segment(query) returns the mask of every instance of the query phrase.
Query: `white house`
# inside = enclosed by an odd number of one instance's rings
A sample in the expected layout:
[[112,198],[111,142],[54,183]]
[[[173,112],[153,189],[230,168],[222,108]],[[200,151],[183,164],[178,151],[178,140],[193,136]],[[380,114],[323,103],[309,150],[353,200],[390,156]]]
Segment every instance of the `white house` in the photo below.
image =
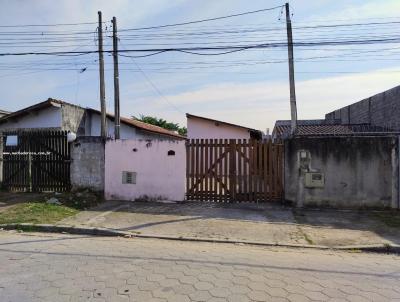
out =
[[[0,118],[0,132],[10,130],[30,130],[34,129],[61,130],[65,130],[73,132],[80,136],[100,136],[100,121],[101,115],[100,111],[90,108],[85,108],[59,100],[49,98],[48,100],[11,113]],[[121,127],[120,129],[121,139],[166,139],[181,140],[186,138],[176,133],[165,129],[128,118],[121,117]],[[114,137],[114,116],[107,113],[107,123],[108,137]]]
[[187,118],[187,138],[190,139],[262,139],[262,132],[258,130],[213,119],[194,115],[190,114],[186,114]]

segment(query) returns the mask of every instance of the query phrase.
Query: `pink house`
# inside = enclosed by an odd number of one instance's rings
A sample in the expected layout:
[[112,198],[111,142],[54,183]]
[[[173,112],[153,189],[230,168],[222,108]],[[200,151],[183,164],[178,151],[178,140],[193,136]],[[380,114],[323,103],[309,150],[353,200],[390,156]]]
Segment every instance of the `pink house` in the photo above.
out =
[[190,139],[258,139],[256,140],[262,139],[262,132],[258,130],[242,126],[221,121],[204,117],[202,117],[190,114],[186,114],[187,118],[187,138]]

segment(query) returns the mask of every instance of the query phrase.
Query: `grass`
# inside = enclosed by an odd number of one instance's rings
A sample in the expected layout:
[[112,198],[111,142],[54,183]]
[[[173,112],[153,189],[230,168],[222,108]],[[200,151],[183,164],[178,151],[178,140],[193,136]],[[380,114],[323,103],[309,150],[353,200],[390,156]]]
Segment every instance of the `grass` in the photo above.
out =
[[63,219],[70,216],[77,214],[79,210],[69,207],[61,205],[57,205],[37,202],[27,202],[12,207],[0,213],[0,224],[17,223],[49,224],[54,223]]

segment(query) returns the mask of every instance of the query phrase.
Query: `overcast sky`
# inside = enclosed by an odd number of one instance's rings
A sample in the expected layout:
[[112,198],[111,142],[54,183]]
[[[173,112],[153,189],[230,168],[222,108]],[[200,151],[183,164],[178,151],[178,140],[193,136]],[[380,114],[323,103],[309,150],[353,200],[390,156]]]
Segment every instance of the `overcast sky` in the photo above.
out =
[[[33,51],[34,52],[95,50],[97,46],[96,27],[97,11],[101,9],[107,30],[105,37],[105,50],[111,49],[110,21],[113,16],[117,16],[121,49],[238,45],[285,42],[285,22],[280,9],[232,18],[189,25],[147,30],[125,30],[134,28],[176,23],[216,17],[283,5],[283,1],[267,0],[201,0],[148,0],[144,1],[120,0],[107,1],[71,0],[1,0],[0,25],[91,23],[78,25],[38,27],[1,27],[0,53]],[[276,119],[290,119],[287,49],[278,47],[265,49],[252,49],[219,56],[167,53],[141,58],[120,57],[121,115],[127,116],[143,114],[161,117],[186,125],[185,112],[261,129],[272,128]],[[353,1],[349,0],[290,0],[293,21],[295,42],[347,41],[376,39],[383,42],[368,44],[332,46],[322,45],[295,48],[295,65],[298,115],[300,119],[323,118],[325,113],[398,85],[400,81],[399,42],[400,0]],[[0,56],[0,109],[17,110],[52,97],[87,107],[99,108],[99,94],[97,53],[73,57],[51,56]],[[106,54],[106,94],[108,110],[113,111],[112,58]],[[335,26],[348,23],[365,25]]]

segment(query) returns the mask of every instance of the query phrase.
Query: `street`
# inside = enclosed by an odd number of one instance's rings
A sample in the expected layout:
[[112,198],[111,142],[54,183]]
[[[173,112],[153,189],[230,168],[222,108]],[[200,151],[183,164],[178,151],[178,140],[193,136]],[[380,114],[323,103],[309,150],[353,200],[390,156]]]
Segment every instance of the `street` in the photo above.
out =
[[2,302],[49,301],[230,301],[400,301],[400,256],[368,253],[326,251],[307,249],[295,249],[271,248],[243,245],[201,243],[148,239],[118,238],[75,236],[64,234],[47,234],[6,232],[2,231],[0,235],[0,296]]

